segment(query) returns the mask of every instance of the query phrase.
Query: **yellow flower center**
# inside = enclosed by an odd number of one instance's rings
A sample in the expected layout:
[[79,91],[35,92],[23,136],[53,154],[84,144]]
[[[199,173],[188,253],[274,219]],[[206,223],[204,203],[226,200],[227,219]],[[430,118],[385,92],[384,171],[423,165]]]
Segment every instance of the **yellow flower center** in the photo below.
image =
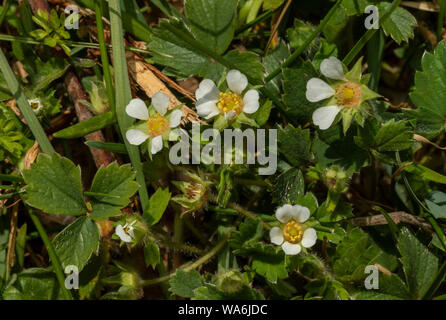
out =
[[230,92],[226,93],[220,93],[220,99],[217,105],[219,109],[223,111],[226,114],[232,111],[235,111],[236,115],[238,115],[242,112],[244,104],[243,101],[242,97],[234,93]]
[[283,230],[284,239],[288,242],[295,244],[301,241],[303,234],[303,230],[301,224],[298,223],[294,220],[290,220],[285,226]]
[[335,98],[338,104],[338,105],[346,107],[353,107],[357,106],[361,99],[362,95],[362,91],[361,86],[353,82],[348,82],[338,86],[335,91]]
[[164,134],[169,128],[169,123],[167,119],[163,116],[159,114],[156,114],[151,116],[146,120],[149,133],[152,139],[153,138]]
[[38,110],[40,106],[41,105],[37,102],[31,102],[30,105],[33,110]]

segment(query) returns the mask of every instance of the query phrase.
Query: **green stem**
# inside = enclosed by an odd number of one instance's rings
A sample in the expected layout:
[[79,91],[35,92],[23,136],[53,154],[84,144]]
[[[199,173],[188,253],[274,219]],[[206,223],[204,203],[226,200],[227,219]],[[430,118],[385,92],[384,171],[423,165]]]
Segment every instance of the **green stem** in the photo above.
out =
[[[126,106],[132,98],[128,75],[128,71],[124,45],[124,36],[121,17],[120,0],[110,0],[109,3],[111,30],[115,75],[116,93],[116,114],[120,130],[123,137],[125,137],[127,129],[132,125],[132,119],[126,114],[125,110]],[[139,148],[132,145],[124,138],[125,144],[133,167],[136,172],[136,179],[140,186],[139,193],[142,209],[148,209],[149,199],[141,161]]]
[[110,105],[110,109],[115,113],[115,101],[113,88],[113,84],[110,70],[110,66],[108,56],[108,51],[104,36],[104,32],[102,18],[103,15],[102,8],[105,7],[104,0],[96,0],[95,3],[96,9],[95,11],[96,15],[96,19],[98,38],[99,44],[100,46],[101,58],[107,93]]
[[338,7],[341,5],[342,0],[338,0],[332,7],[324,18],[319,25],[307,39],[302,46],[295,51],[291,56],[282,63],[282,65],[272,72],[265,78],[265,82],[267,83],[273,79],[280,74],[282,70],[292,64],[307,48],[320,33],[325,26],[333,15]]
[[251,21],[247,23],[238,29],[236,30],[235,34],[238,35],[249,29],[255,25],[263,21],[264,21],[273,16],[273,14],[279,10],[280,6],[274,10],[270,10],[258,16],[258,17]]
[[49,239],[47,234],[45,230],[37,216],[33,212],[29,207],[28,211],[31,218],[47,250],[55,272],[61,290],[66,300],[71,300],[73,299],[71,294],[65,286],[65,275],[63,271],[62,266],[53,246]]
[[[225,246],[229,239],[232,231],[232,229],[216,246],[207,253],[194,262],[182,268],[181,269],[187,272],[197,268],[208,261],[213,257]],[[143,280],[142,283],[143,286],[148,286],[157,284],[162,283],[171,279],[171,277],[176,273],[173,273],[168,275],[160,277],[155,279]]]
[[[30,37],[14,36],[10,35],[0,34],[0,40],[4,41],[15,42],[38,45],[47,45],[42,41],[36,40]],[[77,41],[71,41],[67,40],[64,42],[67,46],[77,48],[75,47],[95,49],[100,49],[100,44],[98,43],[83,42]],[[150,53],[150,51],[133,47],[125,46],[125,50],[140,53],[146,54]],[[107,49],[112,49],[112,45],[106,44]]]
[[[359,53],[362,49],[365,44],[369,42],[369,41],[373,36],[379,29],[374,29],[372,28],[367,31],[358,41],[343,60],[344,65],[349,65]],[[402,0],[394,0],[394,1],[388,11],[386,11],[384,15],[380,18],[380,25],[392,14],[394,10],[398,7]]]
[[4,7],[3,8],[2,12],[0,16],[0,28],[7,14],[7,12],[8,12],[12,2],[11,0],[7,0],[7,1]]
[[55,151],[35,114],[28,102],[27,98],[21,89],[17,80],[13,72],[10,67],[6,58],[2,50],[0,48],[0,69],[3,74],[7,84],[12,94],[16,100],[19,108],[21,112],[43,152],[50,154],[54,153]]
[[440,9],[438,17],[437,26],[437,37],[438,41],[441,41],[442,37],[442,31],[445,14],[446,8],[446,0],[440,0]]

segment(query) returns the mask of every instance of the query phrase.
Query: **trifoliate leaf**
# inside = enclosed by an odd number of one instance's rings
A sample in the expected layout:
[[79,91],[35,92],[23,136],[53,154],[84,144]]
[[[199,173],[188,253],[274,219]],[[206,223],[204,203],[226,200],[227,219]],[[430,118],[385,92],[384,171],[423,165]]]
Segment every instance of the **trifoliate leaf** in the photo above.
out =
[[[389,35],[399,44],[404,41],[408,41],[414,37],[414,27],[417,26],[417,21],[415,17],[409,12],[401,7],[397,7],[388,18],[381,23],[381,25],[386,35]],[[377,6],[381,16],[393,5],[389,2],[380,2]]]
[[171,193],[170,193],[168,188],[164,189],[160,188],[150,197],[148,207],[144,209],[144,213],[143,217],[149,225],[153,225],[157,223],[161,218],[165,211],[167,207],[171,197]]
[[196,37],[198,39],[210,49],[214,51],[218,54],[222,54],[227,49],[233,38],[235,29],[234,28],[234,21],[238,0],[227,0],[223,1],[219,0],[187,0],[185,7],[185,12],[191,27],[192,31]]
[[186,298],[190,298],[195,297],[194,290],[202,286],[203,286],[203,280],[199,272],[192,270],[188,272],[183,271],[182,269],[178,269],[174,275],[169,282],[170,286],[170,291],[174,294]]
[[406,278],[406,282],[413,299],[420,299],[429,288],[437,274],[438,268],[438,258],[427,249],[407,228],[403,228],[400,233],[398,241],[398,249],[401,255],[401,260]]
[[98,251],[99,247],[99,231],[95,222],[89,218],[84,216],[79,218],[63,230],[54,238],[53,243],[54,247],[62,265],[64,268],[69,265],[74,265],[81,271],[92,255],[94,253]]
[[99,168],[93,180],[91,188],[91,192],[100,194],[109,195],[107,196],[96,195],[91,197],[92,213],[92,218],[96,220],[103,220],[120,214],[120,210],[129,204],[129,198],[134,195],[138,188],[138,183],[135,182],[135,174],[130,165],[124,165],[119,167],[116,162],[114,162],[108,166]]
[[26,192],[23,197],[26,202],[31,206],[52,214],[83,215],[87,210],[82,191],[81,174],[80,167],[76,167],[70,160],[55,153],[52,155],[40,154],[36,162],[32,164],[30,169],[23,172],[24,179],[27,184],[25,188]]

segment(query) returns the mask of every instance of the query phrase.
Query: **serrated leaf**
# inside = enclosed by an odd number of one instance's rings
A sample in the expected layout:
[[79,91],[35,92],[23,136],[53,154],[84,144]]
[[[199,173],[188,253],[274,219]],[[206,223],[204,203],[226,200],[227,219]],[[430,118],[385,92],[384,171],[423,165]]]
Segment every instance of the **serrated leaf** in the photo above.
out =
[[429,288],[438,272],[438,258],[427,249],[407,228],[403,228],[400,233],[397,246],[401,256],[401,260],[406,278],[406,282],[409,288],[411,294],[414,299],[420,299]]
[[186,298],[190,298],[195,297],[194,290],[202,286],[203,286],[203,280],[199,272],[194,270],[187,272],[179,268],[169,282],[170,286],[170,291],[174,294]]
[[167,207],[171,197],[171,193],[170,193],[168,188],[164,189],[160,188],[150,197],[149,204],[148,208],[145,208],[143,216],[149,225],[153,225],[157,223],[161,218],[165,211]]
[[36,162],[32,164],[30,169],[23,172],[24,179],[27,184],[25,188],[26,192],[23,197],[30,206],[37,208],[51,214],[57,214],[80,215],[86,213],[87,208],[83,197],[82,188],[80,167],[76,167],[70,160],[55,153],[52,155],[40,154]]
[[422,62],[422,71],[416,72],[415,79],[415,85],[410,96],[411,99],[418,108],[417,110],[405,110],[405,113],[417,121],[416,132],[425,136],[432,137],[443,131],[446,117],[446,41],[441,41],[435,49],[434,53],[427,52],[423,55]]
[[309,102],[306,97],[306,89],[307,83],[311,78],[320,77],[310,62],[304,62],[300,67],[285,69],[284,71],[283,92],[284,90],[283,100],[287,108],[286,113],[292,118],[296,120],[296,122],[306,122],[311,121],[312,114],[317,108],[322,106],[322,102],[314,103]]
[[288,203],[295,204],[299,196],[304,194],[305,190],[303,174],[300,170],[294,168],[290,168],[290,169],[281,174],[277,179],[275,184],[273,188],[272,194],[273,202],[280,206]]
[[81,271],[92,255],[94,253],[98,251],[99,247],[99,231],[95,222],[87,217],[80,217],[75,221],[63,230],[54,238],[53,243],[54,247],[62,265],[64,268],[69,265],[74,265]]
[[30,268],[17,275],[17,278],[15,282],[7,286],[2,293],[2,299],[7,300],[50,300],[63,299],[63,295],[60,289],[54,272],[52,272],[42,268]]
[[233,67],[238,70],[245,75],[251,80],[251,84],[255,85],[258,84],[262,84],[262,81],[264,72],[264,68],[260,60],[259,56],[252,52],[243,52],[236,50],[231,50],[223,57],[230,62]]
[[223,1],[219,0],[187,0],[185,7],[185,12],[191,27],[192,31],[197,39],[214,51],[218,54],[222,53],[226,50],[233,38],[234,34],[234,19],[238,2],[237,0],[227,0]]
[[349,232],[338,246],[336,250],[336,257],[333,268],[334,273],[337,279],[343,281],[354,281],[358,282],[366,278],[364,271],[366,266],[378,263],[388,269],[391,270],[395,268],[397,264],[395,256],[385,252],[365,233],[360,228],[355,228]]
[[159,248],[157,244],[153,242],[150,242],[144,246],[144,258],[146,266],[150,266],[154,269],[160,262],[160,252]]
[[[415,17],[409,12],[403,8],[397,7],[388,18],[381,23],[381,25],[386,35],[389,35],[399,44],[404,41],[408,41],[414,37],[414,27],[417,26],[417,21]],[[377,6],[380,13],[384,14],[393,5],[389,2],[380,2]]]
[[287,160],[291,165],[296,166],[304,165],[310,160],[311,156],[310,152],[311,146],[310,131],[307,129],[296,128],[290,124],[283,129],[279,129],[278,136],[278,145],[279,151]]
[[104,220],[120,214],[120,210],[129,204],[129,198],[135,194],[139,187],[138,183],[135,182],[135,174],[130,165],[118,166],[116,161],[108,166],[99,168],[93,180],[91,188],[91,192],[109,195],[109,197],[105,196],[95,196],[91,198],[92,212],[91,217],[96,220]]
[[252,266],[255,271],[260,275],[264,276],[267,280],[273,283],[276,283],[278,279],[285,279],[288,275],[285,262],[285,254],[280,248],[278,251],[276,246],[257,243],[253,250],[256,254],[253,254]]
[[249,286],[246,285],[241,288],[241,290],[234,294],[231,294],[220,291],[215,285],[208,283],[195,290],[195,298],[198,300],[264,300],[264,296]]
[[390,121],[382,125],[382,126],[378,131],[375,137],[374,146],[377,150],[381,152],[392,151],[398,151],[410,148],[413,144],[413,139],[412,141],[413,134],[405,121]]
[[257,220],[247,218],[239,227],[239,231],[234,231],[231,236],[231,238],[229,242],[230,246],[234,249],[234,253],[237,254],[243,253],[243,248],[248,247],[258,241],[263,235],[263,227],[261,223]]

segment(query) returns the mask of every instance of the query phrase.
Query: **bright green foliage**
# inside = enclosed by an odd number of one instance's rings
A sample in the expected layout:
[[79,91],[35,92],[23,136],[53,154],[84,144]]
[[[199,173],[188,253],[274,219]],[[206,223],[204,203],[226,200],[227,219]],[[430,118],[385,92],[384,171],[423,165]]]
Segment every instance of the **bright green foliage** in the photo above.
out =
[[54,238],[53,243],[54,247],[63,267],[70,266],[68,265],[76,266],[80,272],[84,267],[90,258],[92,254],[97,252],[99,248],[99,232],[96,223],[88,217],[83,216],[79,218],[63,230]]
[[203,284],[203,280],[199,272],[195,270],[190,271],[186,272],[181,269],[178,269],[175,274],[169,282],[170,286],[170,290],[172,293],[185,298],[190,298],[195,296],[194,290],[202,286]]
[[153,225],[157,223],[161,218],[165,211],[171,198],[171,194],[168,189],[159,188],[149,199],[149,206],[144,211],[144,217],[149,225]]
[[[381,23],[383,29],[386,35],[389,35],[399,44],[404,41],[406,42],[410,39],[414,37],[414,28],[417,24],[417,21],[413,15],[405,9],[398,7],[390,16],[388,19]],[[380,13],[383,14],[391,7],[391,3],[387,2],[380,2],[377,7]]]

